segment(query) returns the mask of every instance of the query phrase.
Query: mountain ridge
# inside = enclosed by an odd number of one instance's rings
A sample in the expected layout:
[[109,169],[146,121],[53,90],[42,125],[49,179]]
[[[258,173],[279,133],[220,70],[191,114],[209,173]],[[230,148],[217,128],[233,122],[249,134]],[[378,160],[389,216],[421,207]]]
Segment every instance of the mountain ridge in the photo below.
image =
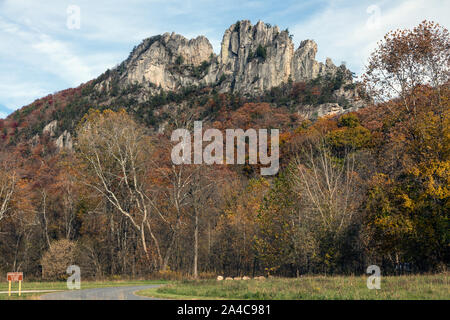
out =
[[[306,119],[358,110],[365,105],[359,86],[353,82],[352,73],[343,65],[336,67],[328,57],[325,63],[316,61],[317,45],[313,40],[303,40],[295,51],[289,30],[280,31],[278,27],[260,21],[254,25],[247,19],[232,24],[225,32],[221,44],[221,52],[217,55],[208,39],[204,36],[188,39],[176,33],[166,33],[145,39],[133,49],[127,59],[114,68],[106,71],[98,77],[76,88],[64,90],[37,100],[10,115],[3,126],[3,141],[15,143],[24,139],[33,141],[46,132],[50,132],[59,147],[72,146],[71,134],[77,123],[89,109],[122,108],[135,114],[156,131],[161,131],[167,125],[168,109],[172,112],[207,101],[220,93],[239,97],[238,101],[263,102],[282,105]],[[52,130],[44,130],[51,124]]]
[[[212,85],[220,81],[220,92],[230,91],[251,94],[260,93],[286,82],[290,79],[295,82],[312,79],[320,75],[328,73],[334,74],[338,69],[329,58],[323,63],[316,61],[317,45],[313,40],[303,40],[295,51],[289,30],[280,31],[277,26],[272,26],[261,21],[254,25],[248,20],[241,20],[230,26],[225,32],[222,40],[220,53],[216,55],[209,40],[204,36],[188,39],[181,35],[174,33],[166,33],[145,39],[131,53],[127,59],[114,69],[119,71],[123,85],[138,83],[151,87],[155,86],[164,90],[173,90],[192,85]],[[106,83],[98,84],[97,89],[108,88],[111,79],[105,79]]]

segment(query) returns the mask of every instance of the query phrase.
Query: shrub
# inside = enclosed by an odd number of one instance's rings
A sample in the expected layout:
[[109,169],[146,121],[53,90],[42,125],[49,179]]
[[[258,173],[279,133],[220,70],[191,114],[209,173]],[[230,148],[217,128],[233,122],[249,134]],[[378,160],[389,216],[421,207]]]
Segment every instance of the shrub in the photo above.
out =
[[256,52],[256,57],[262,58],[264,62],[266,60],[267,56],[267,49],[260,44],[257,49]]
[[234,31],[236,32],[240,32],[240,21],[237,21],[235,24]]
[[63,280],[67,278],[67,274],[66,273],[67,267],[73,264],[75,259],[76,243],[65,239],[56,241],[51,244],[49,249],[43,256],[41,260],[42,270],[42,275],[44,279],[49,280]]
[[359,120],[357,116],[353,113],[349,113],[341,116],[338,121],[338,126],[341,127],[345,127],[354,128],[358,126],[359,124]]
[[327,134],[327,141],[335,150],[339,151],[343,151],[347,149],[359,149],[370,146],[372,136],[369,130],[359,125],[354,127],[343,127],[337,130],[335,130]]
[[184,63],[184,59],[180,54],[176,59],[175,64],[178,65],[182,65]]

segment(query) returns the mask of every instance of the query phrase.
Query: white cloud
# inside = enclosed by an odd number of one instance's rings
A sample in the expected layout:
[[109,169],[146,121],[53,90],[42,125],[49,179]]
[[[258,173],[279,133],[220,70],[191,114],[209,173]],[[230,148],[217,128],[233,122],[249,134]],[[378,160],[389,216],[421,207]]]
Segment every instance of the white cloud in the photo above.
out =
[[[14,50],[8,53],[4,52],[2,54],[12,55],[15,59],[23,57],[23,63],[32,64],[38,66],[47,72],[52,73],[64,79],[73,85],[77,85],[92,78],[92,74],[89,67],[78,57],[70,51],[69,45],[61,41],[53,39],[51,36],[17,24],[7,22],[0,17],[0,27],[4,32],[2,35],[2,39],[14,44]],[[14,56],[18,53],[21,53],[17,56]]]
[[36,54],[43,53],[47,62],[43,67],[46,71],[55,73],[76,85],[89,80],[93,78],[90,68],[77,56],[73,54],[66,44],[60,41],[55,40],[45,34],[41,34],[38,41],[31,44],[32,48],[36,49]]
[[[318,59],[323,61],[327,57],[331,57],[336,65],[346,60],[348,67],[357,73],[362,73],[371,51],[375,48],[377,43],[388,31],[399,28],[411,28],[425,19],[432,20],[443,24],[450,20],[450,2],[441,0],[403,0],[394,2],[388,1],[363,1],[359,2],[331,1],[325,9],[291,28],[292,32],[297,43],[306,38],[313,39],[318,43]],[[372,5],[376,6],[380,10],[366,11]]]
[[47,89],[45,84],[40,83],[36,82],[31,82],[27,81],[21,82],[17,80],[6,79],[4,76],[0,76],[0,97],[7,97],[6,101],[2,102],[8,109],[14,110],[18,108],[18,107],[22,107],[25,103],[29,103],[52,92],[48,89]]

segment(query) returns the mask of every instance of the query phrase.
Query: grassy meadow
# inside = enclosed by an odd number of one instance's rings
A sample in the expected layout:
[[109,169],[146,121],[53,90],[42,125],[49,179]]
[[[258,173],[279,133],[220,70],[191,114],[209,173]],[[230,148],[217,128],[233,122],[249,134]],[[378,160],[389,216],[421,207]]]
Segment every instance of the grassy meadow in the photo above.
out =
[[[307,276],[299,278],[273,278],[262,280],[235,280],[231,281],[199,280],[168,281],[164,280],[110,281],[82,281],[82,289],[109,287],[161,284],[161,287],[139,291],[139,295],[168,299],[195,300],[207,299],[208,300],[233,299],[244,300],[374,300],[450,300],[450,290],[448,273],[428,275],[387,276],[381,278],[381,290],[369,290],[366,285],[367,276]],[[22,286],[22,290],[67,290],[66,282],[25,282]],[[0,294],[0,300],[13,300],[38,299],[43,293],[26,293],[19,297],[16,293],[10,297],[6,294]],[[0,282],[0,291],[8,291],[8,282]],[[13,283],[12,291],[18,290],[18,283]]]
[[309,276],[291,279],[283,278],[274,278],[263,280],[218,281],[214,280],[182,281],[170,283],[157,288],[140,291],[138,294],[148,296],[171,299],[206,299],[273,300],[386,300],[415,300],[419,299],[450,300],[448,274],[439,274],[437,275],[418,275],[381,277],[381,290],[369,290],[366,285],[367,277],[363,276]]

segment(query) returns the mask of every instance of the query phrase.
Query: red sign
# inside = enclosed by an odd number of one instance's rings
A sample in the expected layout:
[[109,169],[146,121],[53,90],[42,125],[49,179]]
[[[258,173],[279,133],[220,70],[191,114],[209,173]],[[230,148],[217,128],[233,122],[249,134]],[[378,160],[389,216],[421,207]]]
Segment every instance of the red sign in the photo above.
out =
[[14,272],[10,273],[7,273],[7,281],[23,281],[23,273],[21,272]]

